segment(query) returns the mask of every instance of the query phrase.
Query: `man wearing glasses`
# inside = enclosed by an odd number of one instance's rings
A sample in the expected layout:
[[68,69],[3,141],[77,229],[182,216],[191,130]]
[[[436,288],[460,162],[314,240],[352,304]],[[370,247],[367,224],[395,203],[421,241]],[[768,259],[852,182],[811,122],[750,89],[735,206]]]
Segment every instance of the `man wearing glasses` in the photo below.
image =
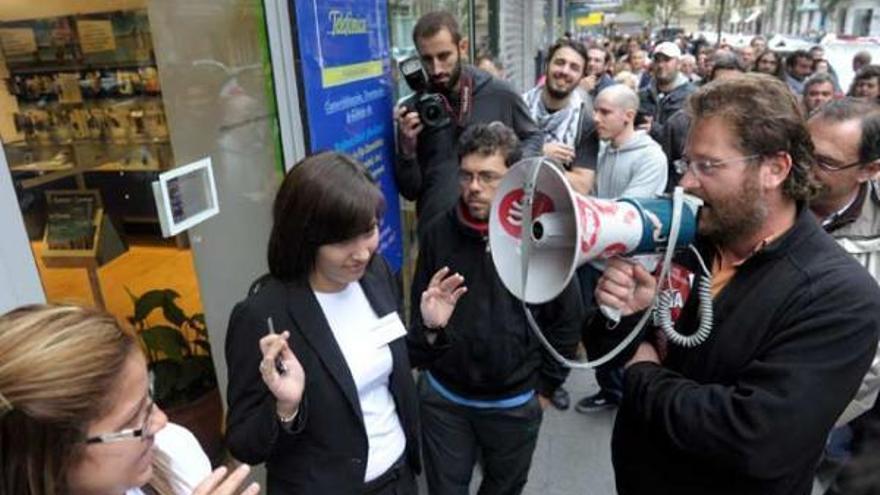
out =
[[[880,284],[880,187],[872,179],[880,170],[880,107],[868,100],[853,97],[831,102],[818,109],[807,123],[815,148],[816,163],[813,171],[822,188],[819,193],[809,206],[825,229],[843,249],[864,265]],[[870,442],[870,421],[880,418],[880,411],[873,411],[880,388],[880,354],[864,378],[856,395],[838,420],[829,442],[816,480],[826,486],[833,481],[848,456],[864,454]],[[833,493],[849,493],[852,474],[850,469],[844,467]]]
[[[422,238],[413,287],[413,314],[408,341],[412,365],[423,370],[418,383],[425,469],[429,492],[433,495],[466,495],[478,455],[484,472],[480,494],[518,494],[524,489],[544,409],[569,372],[547,355],[531,332],[520,302],[503,286],[489,254],[488,223],[492,201],[508,167],[518,161],[518,143],[514,131],[500,122],[470,126],[461,136],[458,146],[460,161],[458,180],[461,198],[456,206],[431,224]],[[582,317],[580,290],[572,283],[557,299],[532,309],[548,340],[565,356],[574,356]],[[445,327],[431,329],[420,313],[420,297],[433,275],[445,267],[463,277],[467,292],[458,300]],[[510,218],[515,218],[515,207],[510,205]]]
[[[687,105],[692,124],[684,156],[677,164],[683,174],[679,185],[706,202],[699,212],[696,252],[683,251],[674,258],[680,269],[692,272],[692,290],[674,324],[678,333],[691,334],[700,326],[699,299],[710,296],[714,315],[711,335],[697,347],[680,347],[649,326],[646,336],[625,358],[624,394],[612,435],[612,457],[619,494],[808,494],[828,433],[857,390],[875,354],[880,326],[880,286],[825,233],[805,204],[815,188],[810,176],[814,150],[797,100],[783,82],[763,74],[752,73],[706,85],[692,94]],[[604,335],[620,340],[649,307],[658,284],[643,267],[623,260],[612,260],[598,283],[597,302],[620,310],[624,316],[616,328]],[[613,329],[602,317],[595,324]],[[712,290],[694,290],[706,283]]]

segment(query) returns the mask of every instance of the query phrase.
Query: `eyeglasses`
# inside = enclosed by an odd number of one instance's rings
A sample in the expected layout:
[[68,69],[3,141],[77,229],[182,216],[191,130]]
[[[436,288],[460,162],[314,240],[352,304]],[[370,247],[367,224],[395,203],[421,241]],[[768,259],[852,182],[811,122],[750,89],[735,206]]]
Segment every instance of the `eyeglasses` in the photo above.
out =
[[824,156],[816,155],[815,157],[817,165],[821,168],[827,171],[834,172],[856,167],[861,165],[865,162],[861,161],[858,161],[847,164],[841,165],[838,164],[832,160]]
[[140,428],[133,428],[121,430],[117,432],[101,434],[86,438],[83,442],[87,444],[112,443],[133,439],[142,439],[147,436],[151,422],[152,416],[156,406],[153,397],[152,390],[149,391],[149,403],[144,420]]
[[475,174],[463,171],[458,171],[458,177],[459,183],[463,186],[470,185],[475,177],[481,186],[486,186],[491,185],[501,180],[502,176],[492,172],[482,171]]
[[673,162],[676,172],[679,176],[683,176],[688,170],[692,170],[696,175],[703,176],[713,175],[718,169],[722,168],[726,165],[735,162],[752,160],[763,156],[758,154],[741,157],[737,157],[719,161],[707,160],[694,160],[684,157]]

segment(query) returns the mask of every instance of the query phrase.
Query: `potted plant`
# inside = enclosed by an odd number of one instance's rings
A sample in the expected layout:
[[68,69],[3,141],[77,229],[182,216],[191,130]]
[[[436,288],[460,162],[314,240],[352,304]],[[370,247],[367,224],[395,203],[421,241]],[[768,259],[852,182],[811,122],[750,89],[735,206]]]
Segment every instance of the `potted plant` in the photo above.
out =
[[154,399],[172,421],[188,428],[197,437],[212,461],[218,461],[222,454],[222,438],[221,434],[222,406],[212,359],[207,330],[203,313],[187,315],[175,301],[181,296],[173,289],[161,289],[151,290],[138,296],[126,288],[133,302],[134,314],[127,319],[138,335],[148,357],[148,367],[153,377],[153,389]]

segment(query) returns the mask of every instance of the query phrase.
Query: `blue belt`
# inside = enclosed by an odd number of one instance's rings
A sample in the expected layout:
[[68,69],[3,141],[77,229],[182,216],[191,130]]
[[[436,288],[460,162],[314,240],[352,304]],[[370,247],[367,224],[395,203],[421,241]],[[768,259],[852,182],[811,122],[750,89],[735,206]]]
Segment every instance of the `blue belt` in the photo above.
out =
[[426,370],[424,374],[429,385],[446,399],[456,404],[473,408],[488,409],[492,408],[509,409],[522,406],[531,400],[535,393],[533,389],[512,397],[496,400],[475,400],[462,397],[447,389],[428,372]]

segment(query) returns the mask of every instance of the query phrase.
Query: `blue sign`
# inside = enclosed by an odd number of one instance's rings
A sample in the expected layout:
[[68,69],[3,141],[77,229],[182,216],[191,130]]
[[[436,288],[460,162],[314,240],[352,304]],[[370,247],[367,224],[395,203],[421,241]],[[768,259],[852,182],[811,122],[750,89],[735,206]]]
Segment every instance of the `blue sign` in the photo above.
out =
[[348,153],[365,164],[379,183],[386,200],[386,212],[380,223],[380,251],[395,270],[400,270],[403,258],[399,198],[393,175],[394,146],[393,101],[389,31],[387,24],[387,0],[291,0],[295,12],[301,62],[302,83],[304,90],[310,152],[333,150]]

